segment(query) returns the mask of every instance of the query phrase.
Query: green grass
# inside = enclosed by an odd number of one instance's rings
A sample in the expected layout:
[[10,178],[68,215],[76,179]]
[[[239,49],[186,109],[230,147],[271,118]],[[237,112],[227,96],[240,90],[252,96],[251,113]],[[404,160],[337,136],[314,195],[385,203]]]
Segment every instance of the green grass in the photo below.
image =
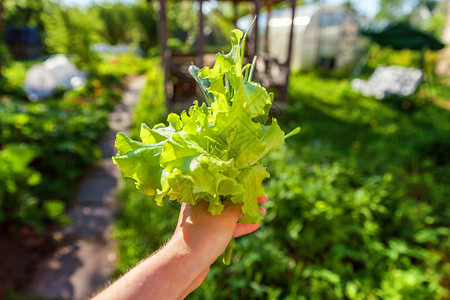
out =
[[[450,112],[437,107],[427,92],[403,99],[393,97],[383,102],[352,92],[346,79],[324,78],[312,73],[298,73],[290,79],[289,106],[278,114],[281,127],[287,131],[298,125],[302,127],[301,133],[290,139],[285,146],[271,153],[268,160],[271,177],[265,185],[270,201],[265,205],[268,211],[260,230],[253,234],[237,239],[231,265],[226,266],[216,261],[204,283],[187,299],[440,299],[448,297],[450,266],[448,262],[450,213],[447,202],[450,197]],[[173,233],[179,207],[167,203],[162,207],[157,207],[151,198],[140,194],[128,180],[120,196],[123,207],[116,224],[116,234],[120,258],[117,274],[121,274],[159,247]],[[148,120],[159,120],[163,113],[154,114],[143,106],[138,116],[147,115]],[[144,98],[148,102],[161,100]]]

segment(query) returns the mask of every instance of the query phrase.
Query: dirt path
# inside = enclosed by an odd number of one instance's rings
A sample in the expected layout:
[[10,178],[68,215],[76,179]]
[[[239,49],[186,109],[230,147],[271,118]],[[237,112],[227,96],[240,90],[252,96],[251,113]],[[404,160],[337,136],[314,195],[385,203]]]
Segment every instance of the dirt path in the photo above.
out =
[[132,111],[139,98],[140,93],[145,83],[145,77],[141,76],[135,78],[130,82],[121,102],[116,107],[115,111],[110,114],[109,123],[110,128],[106,138],[99,143],[103,156],[100,162],[82,182],[75,197],[75,206],[67,213],[73,220],[69,226],[55,233],[55,237],[61,241],[60,247],[46,260],[37,267],[27,291],[45,298],[68,299],[85,299],[100,290],[108,283],[115,268],[116,256],[114,249],[114,242],[111,238],[112,224],[116,208],[116,194],[121,182],[121,174],[112,162],[111,158],[116,152],[114,145],[115,136],[118,131],[127,132],[132,122]]

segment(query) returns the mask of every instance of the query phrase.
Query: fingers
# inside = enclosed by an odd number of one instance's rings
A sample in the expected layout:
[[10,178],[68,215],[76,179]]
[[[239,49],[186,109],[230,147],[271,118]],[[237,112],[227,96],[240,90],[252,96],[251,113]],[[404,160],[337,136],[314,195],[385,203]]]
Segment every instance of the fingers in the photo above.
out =
[[242,224],[238,223],[235,230],[234,237],[237,237],[248,234],[255,231],[259,228],[260,224]]
[[[234,236],[235,238],[244,235],[251,233],[255,231],[259,228],[260,224],[242,224],[238,223],[235,230]],[[265,203],[267,200],[267,195],[262,197],[258,198],[258,203],[261,204]],[[260,211],[264,217],[266,215],[266,211],[263,207],[259,207]]]
[[259,209],[261,212],[263,216],[263,218],[266,214],[266,209],[262,207],[259,207]]
[[268,200],[268,196],[266,195],[263,196],[258,198],[258,204],[263,204]]
[[[242,215],[241,207],[243,203],[235,204],[230,201],[225,201],[224,203],[225,207],[220,216],[211,216],[207,211],[208,206],[209,204],[205,201],[200,201],[197,205],[193,206],[185,203],[182,204],[179,217],[177,229],[179,229],[186,224],[191,224],[194,222],[207,221],[213,219],[217,223],[219,219],[222,220],[228,220],[234,225],[240,216]],[[244,235],[253,232],[259,228],[259,224],[240,224],[238,223],[235,230],[234,236],[236,237]],[[267,195],[257,198],[258,205],[265,204],[268,200]],[[266,213],[265,208],[259,207],[263,217]]]

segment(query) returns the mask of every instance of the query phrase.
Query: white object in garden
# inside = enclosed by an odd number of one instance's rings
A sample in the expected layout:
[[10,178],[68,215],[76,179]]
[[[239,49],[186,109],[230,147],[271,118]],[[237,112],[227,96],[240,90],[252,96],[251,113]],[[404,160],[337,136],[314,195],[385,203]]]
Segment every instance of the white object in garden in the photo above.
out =
[[27,71],[23,87],[24,90],[27,94],[30,100],[37,100],[49,97],[59,88],[66,90],[76,89],[84,86],[87,80],[87,74],[77,69],[69,59],[64,55],[59,54],[51,57],[42,63],[34,65]]
[[379,66],[368,80],[355,79],[351,81],[352,88],[356,91],[360,92],[366,96],[373,96],[380,100],[384,99],[391,94],[397,95],[403,97],[412,95],[423,80],[423,72],[418,69],[401,67],[399,66]]
[[[291,62],[291,69],[310,68],[318,66],[328,68],[338,68],[350,66],[359,59],[364,41],[360,34],[355,16],[344,5],[306,4],[308,5],[297,6],[295,11],[294,22],[293,44]],[[271,11],[268,25],[269,29],[269,37],[268,54],[281,62],[285,62],[287,59],[292,12],[292,9],[280,9]],[[258,15],[258,44],[259,54],[264,48],[264,38],[266,30],[267,14],[263,12]],[[237,21],[237,28],[245,31],[252,22],[253,16],[244,16]]]
[[112,45],[104,43],[97,43],[93,45],[93,50],[98,53],[102,53],[121,54],[125,54],[134,53],[140,56],[144,56],[145,52],[141,49],[138,47],[122,43],[117,45]]

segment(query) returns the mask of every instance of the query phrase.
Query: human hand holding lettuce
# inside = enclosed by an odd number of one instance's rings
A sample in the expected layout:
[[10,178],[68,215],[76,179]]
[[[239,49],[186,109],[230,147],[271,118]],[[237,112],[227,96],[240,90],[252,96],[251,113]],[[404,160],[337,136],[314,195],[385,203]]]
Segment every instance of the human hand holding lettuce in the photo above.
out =
[[[207,210],[209,203],[200,200],[195,206],[184,202],[181,208],[177,227],[172,237],[163,247],[136,266],[117,281],[99,294],[93,299],[100,300],[130,299],[137,300],[151,299],[160,300],[183,299],[200,285],[206,277],[212,264],[225,249],[233,234],[235,237],[249,233],[257,229],[258,224],[236,224],[241,214],[241,204],[235,204],[227,199],[224,203],[224,209],[220,215],[211,215]],[[258,203],[262,204],[267,200],[267,196],[258,198]]]
[[132,140],[122,133],[117,134],[116,145],[119,153],[112,159],[118,164],[124,175],[135,180],[137,188],[147,195],[153,196],[158,205],[162,205],[165,200],[171,200],[195,206],[202,200],[208,202],[207,209],[212,215],[220,215],[224,208],[226,199],[241,206],[242,215],[239,219],[239,224],[258,224],[263,217],[258,205],[258,198],[266,195],[261,182],[270,175],[260,161],[270,150],[284,143],[285,138],[298,132],[299,128],[285,136],[275,119],[267,126],[268,114],[273,101],[273,94],[268,92],[259,84],[251,81],[251,71],[248,66],[242,67],[245,38],[240,30],[233,30],[231,39],[232,49],[228,54],[217,53],[214,67],[201,69],[191,66],[189,70],[199,84],[208,103],[200,106],[196,100],[193,106],[179,115],[172,113],[167,118],[169,125],[158,124],[151,128],[142,123],[140,135],[142,142]]

